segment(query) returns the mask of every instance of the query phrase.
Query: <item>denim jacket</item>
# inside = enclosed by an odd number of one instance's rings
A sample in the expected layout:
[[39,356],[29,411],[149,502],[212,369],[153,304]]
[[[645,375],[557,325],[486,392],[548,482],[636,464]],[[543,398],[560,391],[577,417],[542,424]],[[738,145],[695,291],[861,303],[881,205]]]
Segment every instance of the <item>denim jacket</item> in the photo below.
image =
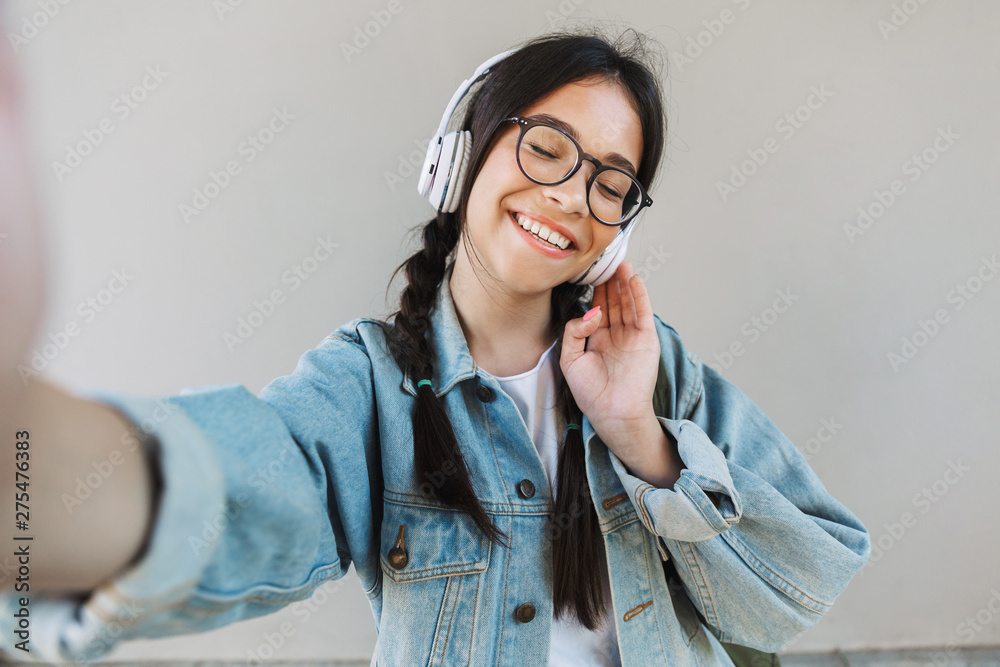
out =
[[[436,356],[432,387],[448,414],[485,511],[510,538],[510,549],[489,543],[467,515],[441,506],[429,492],[446,471],[415,480],[411,415],[416,390],[414,378],[399,371],[375,319],[352,319],[301,357],[293,374],[272,380],[256,397],[240,384],[192,388],[166,399],[91,390],[83,395],[109,404],[128,417],[144,440],[163,484],[150,536],[139,559],[83,599],[30,594],[30,655],[14,648],[19,593],[3,592],[0,648],[15,659],[81,660],[98,658],[122,640],[199,632],[272,612],[309,597],[322,583],[342,578],[352,563],[371,606],[378,637],[371,665],[546,665],[552,617],[552,536],[559,526],[544,468],[516,405],[493,378],[476,367],[457,317],[446,277],[441,283],[428,334]],[[628,473],[584,417],[581,426],[588,479],[605,544],[622,665],[733,665],[715,636],[700,623],[696,610],[730,642],[773,652],[819,620],[870,556],[870,535],[857,517],[830,495],[798,450],[745,394],[686,349],[675,329],[653,316],[670,383],[661,425],[676,439],[684,468],[673,489],[657,488]],[[669,586],[663,572],[670,558],[683,586]]]

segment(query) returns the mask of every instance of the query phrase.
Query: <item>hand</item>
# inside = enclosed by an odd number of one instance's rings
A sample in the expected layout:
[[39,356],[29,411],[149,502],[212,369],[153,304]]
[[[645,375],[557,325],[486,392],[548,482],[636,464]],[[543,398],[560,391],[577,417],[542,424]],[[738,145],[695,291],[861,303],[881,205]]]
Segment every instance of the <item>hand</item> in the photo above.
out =
[[[26,388],[15,368],[23,359],[33,340],[43,313],[46,288],[46,269],[43,249],[44,233],[41,223],[40,207],[36,197],[30,166],[26,127],[21,106],[21,91],[16,69],[15,56],[8,41],[4,39],[0,45],[0,395],[10,398]],[[0,24],[0,33],[5,33]]]
[[[566,323],[563,341],[560,367],[577,404],[606,444],[614,450],[613,443],[629,443],[627,434],[643,432],[655,418],[652,401],[661,351],[648,293],[640,277],[633,272],[631,263],[624,260],[609,280],[595,288],[593,303],[602,309],[588,321],[577,318]],[[621,458],[625,452],[614,451]]]

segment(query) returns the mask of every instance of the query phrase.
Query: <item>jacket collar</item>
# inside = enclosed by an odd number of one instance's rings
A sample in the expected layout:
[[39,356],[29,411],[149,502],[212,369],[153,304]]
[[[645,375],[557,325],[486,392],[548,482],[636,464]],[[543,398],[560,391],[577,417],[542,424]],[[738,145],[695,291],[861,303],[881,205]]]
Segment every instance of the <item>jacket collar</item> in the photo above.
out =
[[[435,362],[433,366],[432,387],[436,395],[440,396],[450,390],[455,383],[476,376],[477,369],[468,347],[464,332],[460,325],[449,285],[454,263],[451,261],[438,288],[435,304],[430,313],[430,330],[426,333],[435,354]],[[408,368],[404,375],[402,386],[411,395],[416,396],[416,381],[410,375]]]
[[[430,313],[430,329],[426,334],[435,353],[432,377],[432,388],[436,396],[440,397],[447,392],[458,382],[477,376],[478,369],[472,357],[457,315],[449,284],[454,266],[453,260],[448,266],[437,292],[436,302]],[[582,419],[581,432],[586,450],[589,451],[590,441],[596,433],[585,414]],[[416,397],[416,381],[411,378],[409,369],[406,369],[402,384],[403,390]]]

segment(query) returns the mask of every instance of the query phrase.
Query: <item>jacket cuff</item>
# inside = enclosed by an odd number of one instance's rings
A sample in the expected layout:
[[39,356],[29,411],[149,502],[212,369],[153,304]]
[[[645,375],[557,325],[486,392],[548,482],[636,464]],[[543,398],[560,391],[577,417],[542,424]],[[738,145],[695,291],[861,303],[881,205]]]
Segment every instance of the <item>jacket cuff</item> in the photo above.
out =
[[677,420],[657,417],[663,429],[675,438],[684,467],[672,490],[656,487],[630,474],[617,456],[608,448],[611,462],[632,502],[643,525],[654,534],[665,539],[692,542],[708,540],[738,523],[742,515],[742,502],[734,486],[724,454],[698,425],[686,419]]
[[[224,506],[224,477],[212,449],[213,445],[181,409],[161,399],[90,390],[77,392],[86,398],[107,404],[132,421],[132,430],[122,437],[124,456],[145,455],[159,481],[159,491],[146,540],[138,556],[126,568],[84,596],[6,592],[0,594],[0,653],[24,661],[92,660],[108,652],[128,630],[190,596],[219,543],[204,539],[203,531],[218,530],[216,523]],[[15,627],[7,627],[23,596],[29,599],[31,617],[30,652],[18,650]]]

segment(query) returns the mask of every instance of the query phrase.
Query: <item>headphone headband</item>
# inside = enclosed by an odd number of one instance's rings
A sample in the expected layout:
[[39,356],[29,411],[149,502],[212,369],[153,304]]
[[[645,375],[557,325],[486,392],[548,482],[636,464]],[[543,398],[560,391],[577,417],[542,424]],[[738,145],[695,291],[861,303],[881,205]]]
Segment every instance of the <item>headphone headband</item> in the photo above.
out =
[[476,83],[487,76],[493,65],[502,60],[517,50],[513,49],[494,56],[480,65],[469,79],[464,80],[452,97],[443,115],[437,131],[435,135],[435,139],[439,139],[444,136],[445,132],[453,114],[458,105],[471,88]]

